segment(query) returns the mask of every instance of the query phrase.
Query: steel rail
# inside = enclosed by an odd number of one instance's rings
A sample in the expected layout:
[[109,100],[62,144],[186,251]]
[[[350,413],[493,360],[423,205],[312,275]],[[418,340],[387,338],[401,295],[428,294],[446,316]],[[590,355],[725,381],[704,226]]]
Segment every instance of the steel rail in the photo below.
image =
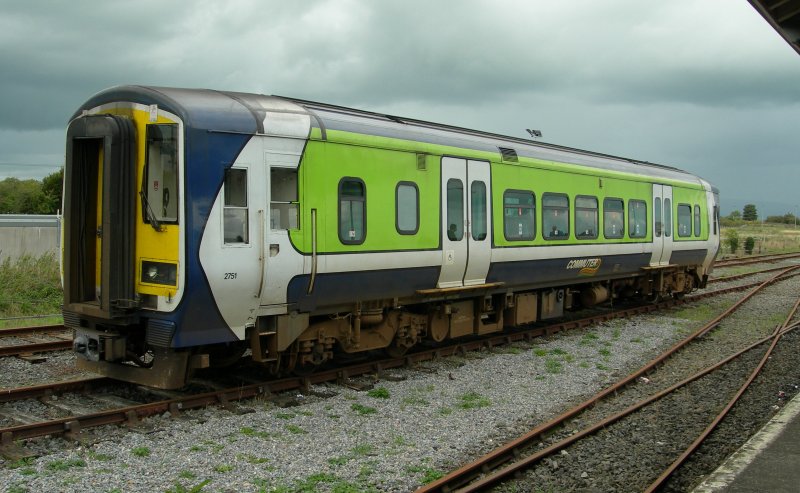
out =
[[70,349],[73,345],[72,340],[61,340],[57,341],[53,341],[34,343],[26,343],[7,346],[0,346],[0,357],[11,356],[17,356],[25,354],[48,352]]
[[742,265],[746,265],[754,263],[766,262],[770,262],[800,257],[800,252],[790,252],[792,253],[778,254],[771,254],[724,260],[720,260],[713,263],[714,267],[728,267]]
[[26,399],[45,397],[58,393],[69,391],[77,391],[89,389],[92,385],[107,384],[114,382],[114,380],[108,377],[92,377],[88,378],[30,386],[7,389],[0,389],[0,403],[3,403]]
[[709,284],[732,281],[759,274],[773,272],[781,270],[786,268],[782,266],[780,267],[775,267],[767,269],[750,272],[739,274],[720,277],[710,279],[706,282]]
[[[753,285],[744,285],[692,296],[682,300],[672,300],[656,304],[624,309],[580,319],[498,335],[485,339],[461,342],[448,346],[412,353],[400,358],[392,358],[374,362],[364,362],[342,368],[317,373],[304,377],[293,377],[269,381],[211,392],[186,396],[123,408],[108,410],[82,416],[76,416],[38,423],[16,426],[0,429],[1,444],[5,445],[17,440],[78,431],[84,428],[137,421],[142,418],[166,412],[176,414],[183,410],[217,404],[226,404],[233,401],[301,388],[307,388],[311,385],[332,381],[345,381],[350,377],[405,366],[412,366],[417,363],[524,340],[529,341],[538,336],[551,334],[564,330],[585,327],[597,322],[649,312],[724,293],[745,289]],[[21,389],[0,390],[0,402],[41,396],[53,391],[48,389],[48,385],[40,385],[31,390]],[[752,284],[757,286],[770,284],[779,280],[779,274],[769,280]],[[787,269],[783,274],[800,266]]]
[[772,342],[760,361],[740,388],[727,404],[707,427],[703,431],[668,468],[665,469],[662,473],[644,492],[651,493],[663,485],[667,480],[706,439],[725,417],[739,400],[755,379],[758,376],[770,357],[781,338],[787,329],[792,326],[791,321],[800,307],[800,297],[798,299],[783,323],[777,326],[771,337]]
[[0,329],[0,337],[12,337],[25,336],[38,333],[47,332],[67,332],[70,330],[65,328],[63,324],[56,325],[34,326],[25,327],[7,328]]
[[[439,491],[446,492],[453,491],[489,470],[496,469],[506,462],[514,461],[520,450],[528,446],[546,432],[584,411],[606,397],[615,393],[651,370],[698,337],[702,336],[714,328],[726,317],[731,314],[762,289],[780,279],[789,273],[800,268],[800,265],[786,268],[769,279],[760,283],[732,306],[660,355],[626,377],[609,386],[580,404],[512,441],[494,450],[480,458],[418,489],[416,493]],[[473,484],[479,484],[484,487],[499,481],[507,475],[517,471],[520,467],[509,469],[505,468],[490,476],[486,476],[478,483],[472,483],[463,491],[479,491],[471,488]]]

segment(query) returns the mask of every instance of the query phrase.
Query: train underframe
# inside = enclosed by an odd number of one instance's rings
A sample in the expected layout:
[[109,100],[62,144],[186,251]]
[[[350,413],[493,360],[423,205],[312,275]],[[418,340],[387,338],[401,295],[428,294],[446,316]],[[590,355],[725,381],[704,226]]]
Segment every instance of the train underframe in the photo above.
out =
[[239,361],[249,349],[253,362],[264,365],[274,374],[305,374],[343,354],[353,354],[382,349],[392,357],[402,357],[411,347],[424,342],[438,343],[447,339],[496,333],[508,328],[561,317],[565,311],[636,297],[656,301],[666,296],[680,297],[696,288],[705,286],[706,276],[699,276],[697,267],[649,267],[640,275],[619,279],[590,282],[525,291],[504,290],[499,283],[462,288],[434,289],[408,299],[391,299],[357,303],[336,313],[312,316],[297,313],[259,318],[255,326],[248,329],[245,340],[238,343],[197,347],[181,350],[148,345],[138,325],[111,329],[102,325],[76,330],[75,345],[79,367],[117,379],[165,389],[182,387],[196,369],[227,366]]

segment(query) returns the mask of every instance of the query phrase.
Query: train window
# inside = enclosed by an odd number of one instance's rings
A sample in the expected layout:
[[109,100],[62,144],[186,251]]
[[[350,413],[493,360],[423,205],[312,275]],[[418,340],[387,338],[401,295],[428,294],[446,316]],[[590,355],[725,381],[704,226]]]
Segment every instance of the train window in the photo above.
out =
[[545,193],[542,197],[543,235],[547,240],[566,239],[569,237],[569,200],[566,194]]
[[292,168],[270,168],[270,229],[276,230],[299,229],[299,212],[297,178],[297,170]]
[[664,198],[664,236],[667,237],[671,236],[672,232],[672,218],[671,199],[667,198]]
[[603,203],[604,221],[604,238],[622,238],[624,234],[624,203],[622,199],[614,198],[606,198]]
[[700,206],[695,204],[694,207],[694,236],[698,238],[701,234],[701,217]]
[[503,197],[504,209],[504,235],[506,240],[511,241],[532,240],[535,235],[535,196],[531,191],[506,190]]
[[662,221],[661,200],[660,196],[654,199],[654,219],[655,237],[662,237]]
[[689,237],[692,233],[692,210],[690,204],[678,204],[677,209],[677,214],[678,224],[677,235],[680,237]]
[[647,234],[647,207],[645,201],[637,200],[629,200],[629,238],[644,238]]
[[340,241],[344,244],[359,244],[363,243],[365,238],[366,216],[366,188],[364,182],[357,178],[343,178],[339,184],[339,235]]
[[398,182],[396,189],[396,229],[401,234],[412,235],[417,233],[419,225],[419,195],[417,185],[412,182]]
[[464,194],[462,181],[457,179],[452,178],[448,180],[447,185],[447,236],[450,241],[460,241],[463,239],[464,225]]
[[231,168],[225,171],[224,192],[224,222],[223,226],[224,232],[224,241],[226,244],[249,243],[248,232],[248,208],[247,195],[248,191],[247,182],[247,170],[234,168]]
[[470,188],[471,206],[471,231],[472,239],[476,241],[484,241],[487,235],[487,196],[485,183],[480,181],[473,181]]
[[178,126],[174,124],[152,124],[146,126],[146,162],[141,193],[143,216],[144,221],[156,225],[160,223],[166,223],[177,224],[178,220]]
[[596,239],[598,236],[598,201],[596,197],[582,196],[576,196],[575,201],[575,225],[576,229],[575,234],[578,239]]

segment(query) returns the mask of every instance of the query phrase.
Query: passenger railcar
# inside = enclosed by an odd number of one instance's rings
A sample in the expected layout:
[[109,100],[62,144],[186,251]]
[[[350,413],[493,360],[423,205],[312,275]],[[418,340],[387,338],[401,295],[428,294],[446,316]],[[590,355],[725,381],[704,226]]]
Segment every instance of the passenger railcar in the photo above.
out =
[[128,86],[111,88],[92,97],[73,115],[67,131],[63,234],[64,322],[76,332],[74,345],[81,365],[113,377],[168,389],[183,385],[193,369],[232,363],[250,349],[252,359],[278,371],[307,371],[337,355],[382,348],[399,355],[418,342],[494,332],[512,326],[560,316],[566,310],[622,297],[679,295],[704,284],[719,246],[718,193],[707,181],[675,168],[505,136],[287,98],[207,90]]

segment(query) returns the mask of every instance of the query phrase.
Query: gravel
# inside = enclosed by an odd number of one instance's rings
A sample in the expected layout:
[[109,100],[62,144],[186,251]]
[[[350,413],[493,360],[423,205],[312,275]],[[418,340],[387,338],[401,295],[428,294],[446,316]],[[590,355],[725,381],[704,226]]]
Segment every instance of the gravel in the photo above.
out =
[[[631,371],[687,333],[741,295],[733,294],[701,302],[696,309],[686,307],[622,320],[487,351],[449,358],[376,376],[371,393],[334,385],[315,386],[309,393],[293,395],[297,406],[281,407],[269,399],[240,402],[231,413],[218,407],[186,412],[178,419],[162,416],[146,419],[137,428],[107,427],[87,431],[84,443],[55,438],[31,440],[24,445],[41,456],[28,461],[4,462],[2,491],[180,491],[204,484],[202,491],[391,491],[409,491],[545,421]],[[80,376],[65,365],[70,353],[59,354],[36,366],[11,358],[0,359],[0,388],[45,381],[57,374],[66,379]],[[786,300],[800,291],[800,277],[770,287],[776,293],[756,307],[745,306],[735,337],[726,340],[723,352],[742,344],[767,319],[764,314],[785,310]],[[536,483],[537,487],[558,489],[567,484],[589,487],[602,475],[613,475],[629,466],[598,448],[599,464],[569,468],[569,454],[545,465],[552,478],[574,475],[578,483]],[[718,342],[717,331],[708,340]],[[698,359],[709,350],[695,352]],[[521,485],[504,485],[509,491]],[[753,282],[752,277],[737,282]]]

